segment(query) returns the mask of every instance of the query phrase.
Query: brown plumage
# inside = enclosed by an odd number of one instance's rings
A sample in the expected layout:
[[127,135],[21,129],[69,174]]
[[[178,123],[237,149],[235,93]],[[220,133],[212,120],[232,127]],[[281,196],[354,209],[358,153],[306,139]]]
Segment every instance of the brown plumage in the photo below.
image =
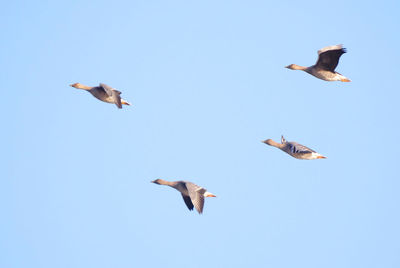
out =
[[204,197],[217,197],[211,193],[207,192],[205,188],[199,186],[191,182],[185,181],[167,181],[160,179],[155,179],[152,183],[169,186],[178,190],[181,194],[185,203],[189,210],[193,210],[193,206],[197,210],[200,215],[203,211],[204,203]]
[[336,45],[334,46],[329,46],[321,49],[317,52],[319,56],[316,64],[309,67],[305,67],[293,64],[286,66],[286,68],[294,70],[302,70],[320,79],[327,81],[335,81],[350,82],[350,80],[344,76],[339,73],[335,72],[335,68],[337,67],[339,60],[342,54],[346,53],[346,49],[341,46],[343,45]]
[[262,141],[262,142],[266,144],[280,149],[295,158],[300,159],[312,160],[313,159],[322,159],[326,158],[326,157],[305,146],[300,144],[296,142],[286,141],[284,137],[282,135],[281,138],[281,143],[278,143],[272,140],[273,139],[269,139]]
[[116,104],[117,107],[121,109],[123,104],[124,105],[132,105],[120,97],[121,92],[105,84],[100,83],[99,86],[95,87],[86,86],[82,84],[78,83],[75,83],[70,85],[72,87],[85,90],[89,92],[95,97],[100,100],[104,102]]

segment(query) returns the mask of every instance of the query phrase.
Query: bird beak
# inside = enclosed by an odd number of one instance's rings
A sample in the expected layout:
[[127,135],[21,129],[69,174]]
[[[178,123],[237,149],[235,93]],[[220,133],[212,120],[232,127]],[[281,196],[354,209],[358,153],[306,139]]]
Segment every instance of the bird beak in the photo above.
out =
[[285,68],[289,68],[290,65],[286,66],[285,67]]
[[327,157],[320,155],[322,156],[318,156],[317,159],[326,159]]
[[207,197],[216,197],[216,195],[210,194],[208,194]]

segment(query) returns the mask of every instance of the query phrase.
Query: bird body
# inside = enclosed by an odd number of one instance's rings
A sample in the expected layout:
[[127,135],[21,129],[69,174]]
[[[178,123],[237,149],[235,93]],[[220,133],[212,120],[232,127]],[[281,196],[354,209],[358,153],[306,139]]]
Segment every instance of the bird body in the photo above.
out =
[[317,52],[319,56],[316,64],[309,67],[305,67],[294,64],[292,64],[285,67],[292,70],[302,70],[320,79],[327,81],[335,81],[350,82],[350,80],[344,76],[334,70],[338,64],[340,56],[345,53],[346,53],[346,49],[341,46],[343,45],[336,45],[334,46],[330,46],[323,48]]
[[296,142],[292,142],[286,141],[284,137],[282,135],[281,139],[281,143],[278,143],[272,140],[273,139],[268,139],[262,142],[268,145],[273,146],[280,149],[295,158],[300,159],[310,160],[315,159],[322,159],[326,158],[326,157],[305,146],[300,144]]
[[200,215],[203,212],[204,202],[204,197],[216,197],[214,194],[210,193],[204,188],[197,185],[191,182],[185,181],[168,181],[160,179],[157,179],[151,182],[161,185],[166,185],[178,190],[181,194],[185,203],[189,210],[193,210],[193,206],[197,210]]
[[104,102],[116,104],[117,107],[121,109],[123,104],[126,105],[132,105],[120,97],[121,92],[105,84],[100,83],[99,86],[95,87],[91,87],[83,85],[79,83],[75,83],[70,85],[72,87],[85,90],[89,92],[96,98]]
[[335,72],[328,71],[320,68],[316,68],[310,67],[305,70],[305,71],[310,74],[320,79],[327,81],[336,81],[349,82],[351,81],[344,76],[339,73]]

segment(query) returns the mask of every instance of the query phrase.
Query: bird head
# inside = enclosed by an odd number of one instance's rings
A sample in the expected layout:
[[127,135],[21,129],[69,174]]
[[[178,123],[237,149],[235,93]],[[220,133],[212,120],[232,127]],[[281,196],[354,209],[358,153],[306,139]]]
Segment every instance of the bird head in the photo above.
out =
[[284,67],[292,70],[302,70],[304,71],[308,68],[306,67],[300,66],[295,64],[291,64],[289,65]]
[[80,88],[81,86],[81,84],[79,83],[74,83],[69,86],[76,88]]
[[289,64],[291,65],[285,66],[285,68],[292,69],[292,70],[296,68],[294,66],[296,65],[292,64]]
[[262,141],[262,142],[268,145],[271,145],[275,142],[271,139],[269,139]]
[[160,181],[162,180],[158,179],[157,179],[150,182],[157,184],[161,184]]

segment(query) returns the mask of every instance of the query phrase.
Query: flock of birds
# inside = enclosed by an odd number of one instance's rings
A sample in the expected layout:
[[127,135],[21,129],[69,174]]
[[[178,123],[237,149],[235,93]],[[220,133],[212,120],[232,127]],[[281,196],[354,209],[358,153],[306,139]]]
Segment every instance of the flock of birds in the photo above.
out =
[[[305,67],[294,64],[285,67],[293,70],[302,70],[320,79],[327,81],[334,81],[351,82],[348,78],[335,71],[340,57],[347,51],[340,45],[325,47],[318,51],[318,59],[315,65],[309,67]],[[200,215],[203,211],[205,197],[217,197],[204,188],[188,181],[168,181],[160,179],[155,179],[152,183],[169,186],[178,190],[181,194],[185,203],[189,210],[196,209]],[[75,88],[85,90],[101,101],[114,104],[121,109],[123,105],[132,105],[120,97],[121,92],[105,84],[100,83],[99,86],[93,87],[83,85],[79,83],[69,85]],[[270,139],[266,139],[263,143],[280,149],[295,158],[300,159],[324,159],[326,157],[307,147],[298,143],[287,141],[282,135],[280,144]]]

